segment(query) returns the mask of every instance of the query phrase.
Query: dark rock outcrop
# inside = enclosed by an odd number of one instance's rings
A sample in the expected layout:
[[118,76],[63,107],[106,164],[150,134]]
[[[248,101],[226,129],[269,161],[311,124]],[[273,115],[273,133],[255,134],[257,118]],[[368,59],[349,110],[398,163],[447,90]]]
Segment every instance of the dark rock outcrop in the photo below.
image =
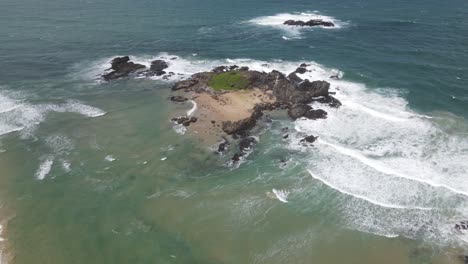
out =
[[313,108],[308,105],[304,104],[294,104],[288,111],[288,116],[294,120],[295,120],[302,117],[309,111]]
[[155,76],[160,76],[165,74],[167,73],[163,70],[169,67],[167,63],[163,60],[154,60],[156,61],[152,61],[150,68],[150,72],[153,74],[157,75]]
[[171,96],[170,99],[171,101],[176,102],[186,102],[188,99],[182,96]]
[[257,121],[264,114],[259,110],[254,110],[253,114],[249,117],[238,121],[233,122],[231,121],[227,121],[222,123],[222,130],[228,134],[229,135],[240,133],[251,129],[255,126]]
[[323,110],[319,109],[315,110],[310,106],[305,104],[296,104],[292,106],[291,106],[288,111],[288,115],[294,120],[295,120],[302,117],[306,117],[306,118],[315,120],[316,119],[325,119],[327,116],[327,112]]
[[307,72],[307,69],[304,67],[298,67],[295,71],[295,73],[303,74]]
[[239,143],[239,150],[242,152],[244,152],[252,148],[257,142],[255,138],[253,137],[245,137],[247,138],[243,138]]
[[140,64],[136,64],[130,61],[130,59],[128,56],[120,57],[114,58],[111,62],[111,67],[112,71],[101,76],[107,81],[124,77],[128,76],[130,74],[138,71],[145,68],[145,66]]
[[177,124],[182,124],[184,126],[190,126],[191,123],[194,123],[198,121],[199,120],[195,117],[190,117],[180,116],[182,117],[172,118],[171,121]]
[[293,73],[289,74],[288,77],[289,80],[295,82],[297,84],[301,83],[303,80],[298,76],[297,75],[294,71]]
[[172,88],[173,91],[184,89],[189,89],[196,85],[198,82],[197,80],[191,79],[187,79],[189,80],[184,80],[176,83]]
[[304,22],[306,21],[296,20],[288,20],[283,23],[284,25],[295,26],[302,26],[302,27],[306,26],[311,27],[315,26],[334,27],[335,25],[331,22],[325,21],[318,19],[311,19],[311,20]]
[[304,143],[312,143],[316,141],[319,138],[312,135],[311,135],[309,136],[308,136],[304,138],[299,142]]
[[329,96],[324,96],[319,98],[313,99],[313,101],[318,102],[323,104],[327,104],[331,107],[339,108],[342,104],[340,101],[332,96],[328,95]]
[[224,137],[223,138],[223,142],[222,142],[219,144],[216,152],[219,154],[225,153],[227,151],[230,144],[228,140]]
[[325,81],[316,81],[310,82],[310,81],[306,79],[298,85],[298,89],[301,91],[308,93],[311,97],[328,96],[329,93],[330,83],[329,83]]
[[314,120],[319,119],[326,119],[327,117],[327,112],[321,109],[313,110],[314,109],[307,111],[304,115],[306,118]]

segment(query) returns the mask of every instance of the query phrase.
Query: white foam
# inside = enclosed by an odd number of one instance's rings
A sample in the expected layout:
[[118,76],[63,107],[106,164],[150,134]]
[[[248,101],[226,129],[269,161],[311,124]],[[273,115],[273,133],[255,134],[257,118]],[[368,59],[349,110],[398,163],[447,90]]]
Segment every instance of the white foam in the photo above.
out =
[[319,26],[319,28],[326,29],[338,29],[348,24],[348,23],[339,20],[331,16],[322,15],[318,12],[299,12],[295,13],[280,13],[275,15],[269,16],[264,16],[252,19],[247,22],[261,26],[265,26],[277,28],[283,30],[291,36],[295,36],[299,35],[302,30],[312,30],[318,27],[308,27],[292,26],[284,25],[284,22],[288,20],[298,20],[306,22],[312,19],[321,20],[327,22],[331,22],[336,26],[330,27]]
[[54,157],[50,156],[42,158],[45,160],[43,160],[35,174],[35,175],[38,180],[42,180],[50,173],[52,166],[54,162]]
[[381,201],[374,200],[366,196],[353,193],[347,191],[339,187],[334,185],[326,180],[313,174],[310,170],[308,170],[309,174],[315,179],[320,181],[331,188],[340,192],[347,195],[364,200],[373,204],[383,207],[399,209],[411,209],[426,210],[430,210],[433,208],[421,207],[412,207],[393,204],[389,204],[380,202]]
[[89,117],[96,117],[104,115],[106,113],[98,108],[90,106],[76,100],[69,100],[61,104],[31,104],[23,100],[16,100],[0,92],[0,107],[5,107],[0,109],[0,135],[21,131],[21,136],[25,138],[30,137],[34,132],[36,127],[46,119],[48,113],[53,112],[58,112],[63,113],[68,112],[77,113]]
[[289,192],[282,190],[272,189],[272,191],[275,195],[278,200],[284,203],[288,203],[287,198],[289,194]]
[[187,116],[191,116],[197,109],[197,103],[195,101],[191,100],[190,101],[193,105],[193,107],[188,111],[187,112]]
[[106,161],[112,162],[116,160],[113,156],[114,155],[107,155],[105,158]]
[[[322,108],[328,112],[327,119],[314,121],[302,119],[295,121],[296,134],[290,132],[290,147],[299,150],[309,152],[310,148],[304,148],[298,143],[304,134],[320,136],[311,154],[309,168],[314,178],[338,192],[334,194],[344,221],[348,227],[365,232],[392,237],[399,235],[443,244],[466,245],[462,238],[453,234],[454,218],[464,219],[468,218],[468,212],[458,211],[468,204],[468,183],[465,178],[468,173],[468,138],[466,138],[466,122],[449,115],[439,117],[416,113],[408,107],[408,102],[394,89],[371,89],[362,84],[328,78],[332,73],[324,67],[309,66],[309,71],[299,77],[312,80],[324,79],[331,83],[330,89],[336,92],[336,96],[343,104],[339,110],[317,103],[312,104],[316,108]],[[454,124],[446,131],[444,127],[446,123]],[[349,199],[350,195],[357,199]]]

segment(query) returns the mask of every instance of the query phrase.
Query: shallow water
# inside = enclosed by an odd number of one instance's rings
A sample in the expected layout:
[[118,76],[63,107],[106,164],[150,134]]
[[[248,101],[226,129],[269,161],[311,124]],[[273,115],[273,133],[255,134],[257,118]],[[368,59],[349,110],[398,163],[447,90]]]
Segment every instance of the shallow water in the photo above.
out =
[[[460,263],[459,254],[466,253],[468,237],[453,230],[454,222],[468,219],[467,204],[468,143],[467,102],[468,59],[465,45],[468,41],[467,1],[454,1],[442,5],[435,1],[398,2],[370,1],[296,1],[285,3],[274,1],[122,1],[20,1],[0,3],[0,10],[7,10],[0,18],[0,174],[0,215],[3,256],[8,252],[12,263],[309,263]],[[224,64],[246,65],[255,70],[291,72],[302,62],[310,64],[304,77],[329,81],[343,106],[338,110],[316,105],[328,112],[327,120],[291,122],[283,113],[272,113],[272,123],[262,122],[256,131],[260,144],[238,168],[229,167],[229,156],[216,156],[211,146],[203,145],[188,134],[177,133],[169,119],[194,109],[192,104],[172,104],[167,99],[171,85],[177,79]],[[112,57],[129,54],[135,62],[148,64],[154,59],[164,57],[177,78],[170,80],[134,78],[105,83],[98,79]],[[296,18],[320,17],[337,23],[337,28],[285,29],[278,20]],[[320,137],[313,146],[304,147],[296,142],[309,133]],[[290,128],[290,137],[283,141],[281,129],[286,126]],[[343,79],[334,81],[330,76],[339,74]]]

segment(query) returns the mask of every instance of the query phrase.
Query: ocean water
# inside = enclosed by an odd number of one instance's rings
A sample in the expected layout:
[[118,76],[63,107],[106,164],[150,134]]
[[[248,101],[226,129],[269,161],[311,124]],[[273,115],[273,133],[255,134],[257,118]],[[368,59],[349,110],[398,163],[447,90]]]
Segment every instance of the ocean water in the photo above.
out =
[[[0,1],[0,148],[0,244],[3,263],[396,263],[463,263],[459,256],[468,253],[468,233],[454,231],[454,223],[468,219],[468,51],[468,1],[455,0],[444,3],[432,0],[398,1],[308,1],[140,0],[136,1],[82,0]],[[206,146],[171,124],[170,117],[196,110],[191,103],[173,104],[167,101],[173,81],[219,65],[236,64],[264,71],[278,70],[288,74],[303,62],[310,64],[304,78],[328,81],[343,105],[339,110],[317,105],[328,112],[328,119],[289,121],[284,113],[271,113],[272,122],[261,122],[255,132],[259,140],[257,147],[238,167],[229,166],[229,156],[215,156],[212,146]],[[132,78],[106,83],[98,79],[114,56],[130,55],[135,62],[147,64],[157,58],[169,58],[169,70],[177,74],[174,80]],[[291,29],[281,25],[283,20],[318,18],[336,23],[336,28]],[[313,146],[305,147],[297,142],[309,133],[320,137]],[[290,139],[283,140],[282,127],[290,127]],[[329,77],[338,74],[343,79],[335,80]]]

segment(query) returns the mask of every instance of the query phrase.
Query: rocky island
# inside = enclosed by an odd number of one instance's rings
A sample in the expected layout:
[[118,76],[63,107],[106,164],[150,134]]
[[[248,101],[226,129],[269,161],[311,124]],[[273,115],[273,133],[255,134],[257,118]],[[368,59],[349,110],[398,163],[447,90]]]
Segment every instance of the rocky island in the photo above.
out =
[[[173,86],[170,100],[176,103],[192,102],[194,109],[185,116],[180,116],[170,119],[175,125],[183,126],[189,132],[209,144],[214,144],[221,140],[217,148],[217,153],[223,153],[235,141],[238,145],[238,152],[232,157],[233,161],[239,161],[249,149],[255,145],[256,140],[250,132],[264,115],[265,112],[280,110],[286,111],[288,116],[293,120],[300,118],[305,118],[314,120],[327,118],[327,112],[321,109],[316,109],[310,106],[311,103],[316,102],[338,108],[341,104],[329,91],[330,85],[327,81],[302,79],[300,76],[308,71],[307,64],[301,64],[295,71],[287,75],[275,70],[267,73],[253,70],[235,65],[217,67],[210,71],[197,73],[187,79],[176,82]],[[110,80],[138,73],[146,76],[167,74],[164,70],[168,67],[168,63],[162,60],[153,61],[149,70],[144,65],[132,63],[128,56],[115,58],[111,63],[111,72],[101,76],[106,80]],[[300,141],[304,144],[312,143],[318,138],[313,135],[309,135]],[[168,73],[167,78],[172,76]],[[284,138],[288,137],[287,133]]]
[[284,25],[293,26],[298,26],[305,27],[303,26],[312,27],[317,26],[330,27],[334,27],[335,25],[334,23],[326,21],[324,21],[320,19],[312,19],[307,21],[295,20],[288,20],[283,23]]

